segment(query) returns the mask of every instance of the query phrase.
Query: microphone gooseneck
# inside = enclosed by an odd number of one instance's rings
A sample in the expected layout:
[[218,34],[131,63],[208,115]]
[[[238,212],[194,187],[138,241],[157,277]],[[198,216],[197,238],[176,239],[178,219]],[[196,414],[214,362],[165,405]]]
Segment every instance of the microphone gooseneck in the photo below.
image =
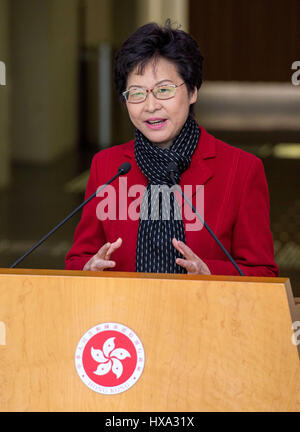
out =
[[200,220],[210,234],[217,243],[227,257],[239,273],[241,276],[245,276],[244,274],[236,262],[223,245],[211,229],[204,220],[199,213],[185,195],[182,190],[177,184],[175,178],[175,174],[178,170],[177,164],[174,162],[170,162],[167,167],[167,170],[173,183],[176,188],[180,193],[184,199],[192,209],[193,211]]
[[55,232],[66,222],[74,215],[92,199],[96,196],[96,194],[102,190],[108,185],[121,175],[127,174],[131,168],[131,164],[128,162],[124,162],[118,169],[118,173],[114,176],[106,183],[100,187],[89,197],[82,203],[77,207],[66,217],[49,232],[40,240],[35,244],[22,256],[11,265],[10,268],[14,268],[25,258],[37,248]]

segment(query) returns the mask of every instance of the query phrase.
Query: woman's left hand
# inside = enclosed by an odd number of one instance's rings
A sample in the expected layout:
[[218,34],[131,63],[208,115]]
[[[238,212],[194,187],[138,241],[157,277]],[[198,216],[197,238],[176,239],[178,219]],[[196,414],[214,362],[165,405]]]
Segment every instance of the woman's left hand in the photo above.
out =
[[172,243],[175,248],[185,257],[185,259],[179,258],[176,259],[176,263],[181,266],[185,268],[189,274],[203,274],[210,275],[211,273],[209,269],[205,263],[183,242],[173,238]]

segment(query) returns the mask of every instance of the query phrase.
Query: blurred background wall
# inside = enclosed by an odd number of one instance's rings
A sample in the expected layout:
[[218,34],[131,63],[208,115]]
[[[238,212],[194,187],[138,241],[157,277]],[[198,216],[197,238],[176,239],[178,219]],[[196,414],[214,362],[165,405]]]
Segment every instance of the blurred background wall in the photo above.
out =
[[[0,189],[8,186],[10,179],[10,146],[11,142],[10,137],[10,129],[9,125],[10,119],[10,95],[11,89],[7,86],[0,87],[0,144],[1,148],[0,169]],[[0,60],[6,63],[6,83],[9,78],[10,70],[8,66],[9,62],[9,19],[8,0],[0,0]]]
[[[300,201],[299,197],[300,139],[300,85],[292,85],[292,63],[300,59],[300,0],[223,0],[42,0],[0,0],[0,60],[6,62],[6,86],[0,86],[0,267],[7,267],[21,254],[50,229],[82,200],[92,156],[100,149],[127,141],[133,137],[133,130],[125,110],[114,90],[112,75],[113,56],[123,42],[137,27],[150,21],[164,23],[167,18],[190,33],[197,39],[204,57],[204,82],[199,94],[196,110],[196,119],[205,127],[219,138],[259,156],[263,160],[269,185],[271,202],[270,215],[277,261],[280,266],[282,276],[290,277],[294,291],[300,295]],[[78,215],[22,263],[21,267],[63,268],[65,255],[71,245],[75,227],[81,215]]]

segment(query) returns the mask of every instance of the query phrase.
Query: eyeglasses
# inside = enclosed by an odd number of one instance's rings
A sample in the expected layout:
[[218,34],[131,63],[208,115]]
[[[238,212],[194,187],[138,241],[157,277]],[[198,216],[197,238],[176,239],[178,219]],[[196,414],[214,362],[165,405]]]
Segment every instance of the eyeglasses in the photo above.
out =
[[171,99],[175,96],[177,88],[185,84],[184,82],[178,85],[174,84],[168,84],[155,86],[153,89],[148,89],[140,87],[133,87],[126,91],[125,90],[122,94],[128,103],[140,103],[145,101],[147,97],[150,92],[153,94],[156,99],[163,100]]

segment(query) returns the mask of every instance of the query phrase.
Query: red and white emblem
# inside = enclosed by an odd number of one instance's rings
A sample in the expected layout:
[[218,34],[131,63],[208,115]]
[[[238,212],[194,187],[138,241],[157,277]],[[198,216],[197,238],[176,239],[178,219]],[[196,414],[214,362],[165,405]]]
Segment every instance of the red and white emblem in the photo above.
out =
[[122,324],[114,323],[102,323],[92,328],[85,333],[78,343],[75,354],[75,363],[77,372],[84,383],[91,389],[99,393],[106,394],[117,394],[127,390],[135,384],[140,377],[143,371],[145,360],[145,356],[143,346],[137,335],[130,329]]

